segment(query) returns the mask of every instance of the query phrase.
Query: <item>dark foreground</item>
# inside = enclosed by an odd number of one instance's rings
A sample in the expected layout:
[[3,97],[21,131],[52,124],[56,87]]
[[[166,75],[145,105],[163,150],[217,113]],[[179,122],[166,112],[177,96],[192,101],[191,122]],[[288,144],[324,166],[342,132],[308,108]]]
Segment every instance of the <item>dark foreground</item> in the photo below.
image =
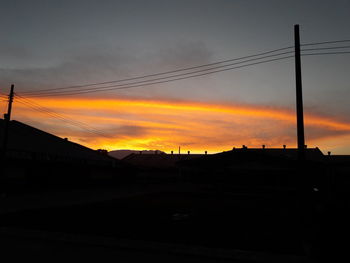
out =
[[20,229],[2,228],[0,230],[1,236],[0,240],[2,256],[13,260],[19,260],[38,259],[53,262],[61,262],[65,260],[77,259],[82,260],[96,260],[103,262],[109,260],[118,260],[118,262],[138,262],[146,260],[152,262],[308,262],[307,257],[288,254],[279,254],[262,252],[227,249],[219,249],[196,246],[191,246],[124,239],[110,238],[98,236],[91,236],[62,233]]
[[[23,197],[23,208],[17,197],[17,211],[3,213],[1,220],[2,232],[1,237],[1,250],[18,258],[25,254],[32,257],[78,256],[84,258],[115,257],[124,262],[135,262],[148,257],[154,262],[162,261],[171,262],[241,262],[303,262],[309,259],[307,250],[313,249],[303,228],[296,196],[286,188],[281,191],[266,189],[255,189],[249,192],[222,186],[182,184],[170,185],[140,185],[127,191],[123,187],[116,189],[100,189],[99,193],[93,190],[75,193],[72,189],[53,196],[47,193],[42,193],[36,197],[42,202],[41,207],[26,209],[33,203],[39,204],[32,195],[30,202]],[[2,199],[5,208],[5,201],[10,202],[11,196]],[[62,199],[53,206],[54,199]],[[81,202],[76,202],[78,196]],[[70,204],[68,199],[73,200]]]

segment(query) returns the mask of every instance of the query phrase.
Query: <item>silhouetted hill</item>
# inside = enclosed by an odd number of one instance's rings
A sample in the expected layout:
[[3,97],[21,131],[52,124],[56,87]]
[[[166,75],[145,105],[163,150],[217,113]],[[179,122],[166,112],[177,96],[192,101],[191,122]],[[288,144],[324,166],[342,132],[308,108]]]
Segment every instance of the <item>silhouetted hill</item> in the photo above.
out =
[[186,160],[190,160],[198,158],[204,156],[203,154],[164,154],[166,153],[160,154],[147,154],[133,153],[123,158],[122,162],[126,163],[131,164],[136,166],[140,168],[155,168],[159,169],[170,168],[176,168],[176,163],[180,161]]
[[130,150],[126,149],[124,150],[118,150],[110,151],[109,150],[108,155],[118,159],[122,159],[131,154],[137,153],[138,155],[141,151],[142,154],[157,154],[155,153],[161,154],[165,154],[164,152],[157,150]]

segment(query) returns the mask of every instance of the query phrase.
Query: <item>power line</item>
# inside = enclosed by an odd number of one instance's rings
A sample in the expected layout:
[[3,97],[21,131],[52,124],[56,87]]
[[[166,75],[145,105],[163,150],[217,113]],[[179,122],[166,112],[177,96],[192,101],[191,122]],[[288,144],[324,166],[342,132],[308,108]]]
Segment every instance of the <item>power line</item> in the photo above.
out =
[[[286,54],[293,53],[293,51],[291,51],[275,54],[264,56],[262,55],[292,48],[292,46],[260,53],[233,59],[225,60],[213,63],[165,72],[118,80],[96,83],[59,88],[49,89],[45,89],[34,91],[25,92],[21,93],[31,97],[40,96],[50,96],[73,95],[118,89],[126,89],[131,88],[151,85],[170,82],[190,78],[202,76],[239,68],[263,63],[288,58],[290,57],[285,57],[248,64],[237,67],[229,67],[231,66],[240,64],[244,64],[248,62],[279,56]],[[321,47],[300,50],[303,52],[308,51],[339,49],[349,48],[350,46],[341,46],[339,47]],[[162,77],[150,79],[145,79],[154,76],[168,75],[172,73],[180,72],[205,67],[211,66],[214,65],[219,65],[217,66],[209,68]],[[346,42],[350,42],[350,40],[339,40],[335,41],[330,41],[314,43],[308,43],[302,45],[304,46],[317,45]],[[346,54],[348,54],[348,51],[342,51],[340,52],[332,52],[314,53],[302,54],[306,56],[315,55]],[[129,81],[138,79],[144,79],[140,81],[110,85],[99,87],[92,87],[94,86]],[[221,64],[237,60],[242,60],[246,60],[224,65],[220,65],[218,64]],[[257,58],[248,59],[246,58],[257,57]],[[220,70],[214,70],[216,69],[222,69]]]
[[350,51],[340,51],[338,52],[328,52],[312,53],[302,54],[302,56],[306,56],[319,55],[328,55],[343,54],[350,54]]
[[69,119],[56,116],[56,115],[51,114],[48,112],[37,108],[23,101],[16,101],[34,110],[47,115],[50,117],[58,119],[68,124],[69,125],[77,127],[85,131],[86,132],[96,135],[108,138],[110,138],[103,134],[90,129],[85,127],[80,124],[77,124],[73,121]]
[[[36,103],[32,101],[22,97],[18,99],[23,103],[28,104],[26,105],[30,106],[36,110],[40,110],[43,113],[45,113],[51,116],[52,117],[59,118],[63,120],[68,121],[71,123],[77,124],[81,128],[87,129],[95,132],[96,131],[86,124],[82,122],[70,119],[63,115],[56,112],[45,107],[43,107]],[[101,134],[99,133],[99,135],[103,135]]]
[[[241,60],[259,56],[261,56],[273,53],[284,50],[290,49],[294,46],[288,46],[290,47],[286,47],[273,50],[259,53],[242,57],[225,60],[220,61],[212,63],[196,66],[179,69],[163,72],[146,75],[128,78],[122,79],[103,82],[94,83],[79,85],[70,86],[66,87],[49,89],[45,89],[34,91],[22,92],[22,94],[28,94],[47,91],[59,90],[72,89],[86,87],[101,85],[115,83],[128,81],[133,80],[141,79],[158,76],[162,75],[166,75],[183,71],[186,71],[199,68],[212,66],[229,62]],[[242,63],[244,62],[239,62]]]
[[300,51],[306,51],[321,50],[326,50],[337,49],[341,49],[350,48],[350,45],[348,45],[346,46],[330,47],[313,48],[303,49]]
[[[118,85],[113,85],[75,91],[56,92],[41,94],[29,95],[32,97],[43,95],[47,97],[56,96],[74,95],[107,91],[140,87],[171,82],[181,80],[202,76],[235,69],[243,68],[249,66],[280,60],[290,58],[294,56],[286,56],[284,57],[252,63],[240,66],[227,68],[208,72],[199,74],[196,74],[185,77],[173,78],[177,76],[189,75],[187,74],[181,74],[168,77],[132,83],[128,84]],[[337,52],[329,52],[307,53],[303,53],[302,56],[322,55],[343,54],[349,54],[350,51],[339,51]],[[168,79],[163,81],[154,81],[160,79]],[[323,50],[323,48],[319,49],[308,49],[311,50]],[[301,51],[309,51],[307,49]],[[292,53],[290,52],[284,52],[287,53]],[[198,72],[204,72],[200,71]]]
[[22,104],[30,108],[43,114],[45,114],[53,118],[59,119],[59,120],[64,122],[68,124],[79,128],[84,130],[84,131],[97,135],[106,137],[104,135],[86,128],[87,127],[82,127],[79,123],[79,125],[74,122],[70,120],[65,118],[59,117],[56,115],[51,114],[48,112],[35,107],[31,105],[30,104],[23,101],[17,101],[17,102]]
[[[211,71],[213,70],[227,67],[241,64],[262,59],[279,56],[281,55],[293,53],[293,51],[288,51],[290,52],[285,52],[277,54],[265,56],[260,58],[249,59],[244,61],[240,62],[233,63],[221,66],[213,67],[208,69],[204,69],[190,72],[173,75],[164,77],[162,77],[146,80],[134,82],[129,83],[112,85],[107,87],[120,87],[144,83],[147,83],[151,81],[157,81],[167,79],[171,79],[176,77],[192,75],[198,73]],[[41,95],[50,94],[54,94],[59,93],[57,94],[68,92],[72,92],[70,91],[55,91],[51,92],[41,92],[33,93],[26,96],[28,96],[40,94]],[[99,89],[105,89],[106,87],[106,86],[102,87],[88,88],[80,88],[76,90],[73,91],[75,92],[92,90]]]
[[101,136],[108,138],[110,138],[110,137],[93,128],[85,123],[79,121],[73,120],[65,116],[47,108],[40,105],[39,104],[17,94],[16,93],[17,101],[18,102],[24,104],[32,109],[47,115],[51,117],[59,119],[69,124],[80,128],[83,129],[88,132]]
[[[295,56],[287,56],[279,58],[278,58],[257,62],[239,66],[222,69],[204,73],[192,75],[190,76],[182,77],[171,79],[160,81],[146,83],[142,84],[134,85],[126,85],[121,87],[116,85],[113,85],[99,88],[82,90],[83,91],[71,91],[63,92],[57,93],[59,92],[43,95],[46,97],[58,96],[73,95],[91,93],[114,90],[126,89],[146,86],[171,82],[202,76],[230,70],[237,69],[260,64],[286,59],[294,57]],[[43,94],[39,94],[37,95],[32,95],[29,97],[37,97]]]
[[319,45],[328,44],[343,43],[350,42],[350,40],[337,40],[333,41],[328,41],[320,42],[316,42],[301,44],[301,46],[308,46]]
[[[26,95],[29,97],[34,97],[38,95],[51,96],[66,94],[69,95],[73,95],[77,94],[94,92],[111,90],[116,89],[125,89],[150,85],[170,82],[180,80],[201,76],[203,76],[220,72],[225,71],[236,69],[259,64],[280,60],[293,57],[294,56],[287,56],[285,57],[277,58],[248,64],[234,67],[226,68],[218,70],[197,74],[192,75],[184,77],[174,78],[175,77],[184,75],[178,75],[170,76],[164,79],[168,80],[160,81],[155,81],[159,79],[153,79],[145,81],[132,83],[131,84],[115,85],[85,89],[84,90],[72,91],[53,92],[51,93],[40,94]],[[203,72],[202,70],[197,73]],[[134,85],[139,84],[141,85]]]
[[[288,57],[283,57],[281,58],[263,61],[261,62],[253,63],[237,67],[229,68],[221,70],[214,71],[203,74],[199,74],[187,77],[181,78],[172,79],[165,81],[157,82],[145,83],[141,85],[129,85],[132,84],[137,84],[138,82],[134,83],[131,83],[127,85],[126,84],[122,85],[115,85],[103,87],[99,87],[94,89],[86,89],[79,91],[66,93],[48,94],[48,96],[61,95],[72,95],[88,93],[92,92],[105,91],[113,90],[118,89],[125,89],[144,86],[169,82],[185,79],[200,76],[211,74],[228,70],[230,70],[244,67],[268,62],[273,61],[289,58],[294,56],[286,56]],[[302,54],[302,56],[317,55],[341,54],[349,54],[350,52],[350,51],[343,51],[339,52],[330,52],[314,53]],[[319,49],[308,49],[311,50],[322,50],[323,48]],[[147,81],[140,82],[138,83],[148,82],[154,80],[149,80]],[[284,52],[287,53],[292,53],[290,52]],[[172,76],[171,78],[175,77],[176,76]],[[302,51],[306,51],[307,49],[306,50],[302,50]]]

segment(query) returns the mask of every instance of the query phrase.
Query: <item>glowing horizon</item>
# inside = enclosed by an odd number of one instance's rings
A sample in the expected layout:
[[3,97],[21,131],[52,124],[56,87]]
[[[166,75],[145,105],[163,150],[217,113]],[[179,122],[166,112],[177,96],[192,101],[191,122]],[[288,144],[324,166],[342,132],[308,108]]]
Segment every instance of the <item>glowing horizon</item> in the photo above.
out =
[[[94,149],[101,148],[109,150],[125,149],[142,150],[161,150],[167,152],[176,151],[180,145],[183,151],[200,152],[219,152],[244,145],[251,147],[261,147],[262,143],[268,147],[281,147],[285,144],[289,147],[296,147],[295,113],[292,109],[233,103],[210,103],[162,99],[149,99],[122,97],[105,99],[99,98],[35,98],[35,102],[75,120],[86,123],[92,128],[106,135],[94,134],[72,126],[42,112],[33,111],[19,98],[14,109],[14,119],[18,119],[61,137],[67,137],[72,141],[77,142]],[[326,150],[339,148],[339,141],[350,135],[350,123],[318,114],[305,114],[306,140],[310,147],[317,146],[327,146]]]

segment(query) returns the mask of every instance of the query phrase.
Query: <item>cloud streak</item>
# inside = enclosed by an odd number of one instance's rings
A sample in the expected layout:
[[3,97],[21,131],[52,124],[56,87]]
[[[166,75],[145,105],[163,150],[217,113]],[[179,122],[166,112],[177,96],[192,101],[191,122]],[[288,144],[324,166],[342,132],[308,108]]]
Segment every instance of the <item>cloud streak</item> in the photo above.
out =
[[[154,100],[128,97],[106,99],[74,98],[37,98],[34,102],[67,116],[71,119],[83,122],[88,125],[82,128],[71,125],[67,122],[54,118],[46,113],[33,110],[19,98],[14,109],[14,118],[18,119],[55,134],[81,143],[92,148],[121,149],[157,149],[170,152],[180,146],[185,150],[200,152],[207,150],[211,152],[217,152],[241,146],[243,144],[253,147],[260,147],[263,143],[269,147],[280,147],[285,144],[294,148],[296,139],[295,128],[295,115],[293,109],[239,104],[205,103],[200,102],[159,99]],[[319,146],[327,138],[335,138],[350,134],[350,123],[320,115],[305,115],[306,133],[309,144]],[[90,133],[89,128],[98,131],[98,133]]]

